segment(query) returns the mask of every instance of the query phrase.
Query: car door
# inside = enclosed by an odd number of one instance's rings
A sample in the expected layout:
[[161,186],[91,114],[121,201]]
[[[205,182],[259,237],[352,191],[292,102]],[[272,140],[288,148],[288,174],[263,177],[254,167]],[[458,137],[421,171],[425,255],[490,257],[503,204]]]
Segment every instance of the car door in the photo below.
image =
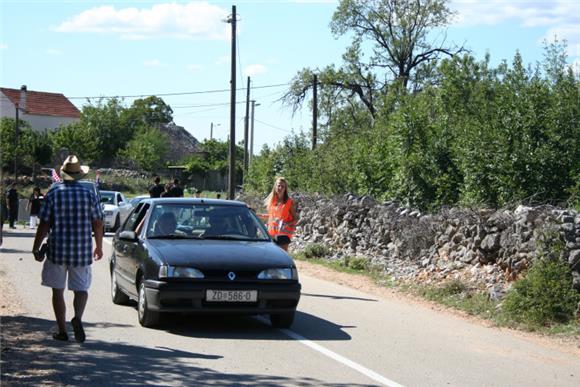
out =
[[[115,258],[114,267],[116,271],[118,284],[128,295],[136,296],[135,279],[135,258],[143,248],[140,237],[141,231],[141,226],[146,216],[149,205],[148,203],[140,203],[130,215],[120,232],[115,236],[114,245]],[[137,238],[135,239],[126,238],[123,233],[125,231],[130,231],[134,232]]]
[[123,224],[129,215],[133,208],[129,202],[121,192],[117,193],[117,204],[119,209],[120,215],[120,224],[123,225]]

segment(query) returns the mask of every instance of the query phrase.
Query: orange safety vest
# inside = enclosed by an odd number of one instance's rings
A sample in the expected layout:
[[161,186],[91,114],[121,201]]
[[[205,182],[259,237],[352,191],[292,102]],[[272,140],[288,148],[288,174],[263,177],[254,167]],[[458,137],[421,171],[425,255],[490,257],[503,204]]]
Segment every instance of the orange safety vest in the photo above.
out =
[[268,210],[269,220],[267,225],[269,234],[272,236],[281,235],[287,235],[288,237],[292,237],[295,231],[295,226],[288,224],[294,220],[290,213],[290,209],[293,204],[292,198],[290,198],[284,203],[278,202],[275,204],[270,205]]

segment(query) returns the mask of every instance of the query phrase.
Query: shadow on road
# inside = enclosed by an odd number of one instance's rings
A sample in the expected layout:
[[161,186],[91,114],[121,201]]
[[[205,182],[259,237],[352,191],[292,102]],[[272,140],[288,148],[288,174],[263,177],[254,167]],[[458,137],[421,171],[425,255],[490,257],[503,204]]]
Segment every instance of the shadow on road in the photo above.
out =
[[3,231],[3,237],[6,238],[12,237],[15,238],[25,238],[34,239],[35,235],[34,229],[30,231],[32,232],[11,231],[7,231],[6,228]]
[[305,292],[301,293],[301,297],[311,297],[328,298],[336,300],[350,300],[361,301],[378,302],[378,300],[376,299],[364,298],[348,296],[331,295],[325,294],[320,294],[304,293]]
[[[175,334],[189,337],[242,340],[294,340],[279,330],[271,327],[267,317],[236,316],[226,315],[221,316],[179,315],[168,315],[159,329]],[[342,330],[346,326],[341,326],[307,313],[297,311],[292,330],[312,340],[329,341],[350,340],[351,336]]]
[[[175,350],[167,347],[145,348],[122,342],[88,341],[81,345],[74,342],[57,342],[51,338],[49,332],[54,326],[54,321],[24,316],[2,317],[2,373],[1,377],[3,386],[72,385],[78,386],[91,385],[161,385],[230,386],[234,385],[285,386],[346,386],[347,384],[329,384],[313,378],[291,378],[268,375],[252,374],[226,374],[192,364],[191,359],[218,360],[223,356]],[[266,331],[262,323],[250,321],[237,328],[212,327],[218,336],[233,336],[242,335],[244,329],[254,327],[250,333],[260,330]],[[206,328],[194,327],[191,332],[209,332],[209,326]],[[274,337],[283,335],[273,329],[270,334]]]

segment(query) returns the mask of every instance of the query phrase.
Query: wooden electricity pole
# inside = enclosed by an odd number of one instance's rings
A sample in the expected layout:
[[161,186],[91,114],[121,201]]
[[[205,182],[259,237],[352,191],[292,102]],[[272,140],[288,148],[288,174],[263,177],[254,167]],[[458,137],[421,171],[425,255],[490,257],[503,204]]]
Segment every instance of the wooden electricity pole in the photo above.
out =
[[228,199],[233,200],[235,197],[236,179],[235,172],[235,155],[236,151],[235,146],[235,135],[236,91],[236,13],[236,7],[235,4],[232,8],[232,13],[231,17],[227,22],[232,24],[231,33],[231,79],[230,108],[230,125],[229,148],[229,163],[228,186]]
[[248,142],[249,124],[249,118],[250,96],[250,78],[248,75],[247,80],[247,86],[246,107],[244,131],[244,153],[243,166],[243,170],[244,182],[248,171],[249,159],[248,145],[249,141]]
[[317,119],[318,113],[317,104],[318,106],[317,99],[317,87],[318,85],[317,76],[315,73],[313,80],[313,108],[312,131],[312,147],[313,151],[316,147],[317,143]]

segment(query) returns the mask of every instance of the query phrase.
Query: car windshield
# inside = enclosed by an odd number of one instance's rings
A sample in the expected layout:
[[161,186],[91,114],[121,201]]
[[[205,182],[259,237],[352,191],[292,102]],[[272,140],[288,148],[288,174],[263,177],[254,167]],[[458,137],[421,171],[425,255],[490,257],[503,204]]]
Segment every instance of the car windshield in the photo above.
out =
[[114,204],[114,200],[115,194],[114,192],[102,191],[101,192],[101,201],[106,204]]
[[147,197],[135,197],[129,200],[129,204],[133,206],[134,207],[136,207],[138,203],[145,199]]
[[148,224],[146,234],[148,238],[167,239],[210,239],[256,241],[269,241],[270,239],[263,224],[255,214],[248,208],[244,206],[221,205],[198,203],[157,203],[151,210],[151,214]]

